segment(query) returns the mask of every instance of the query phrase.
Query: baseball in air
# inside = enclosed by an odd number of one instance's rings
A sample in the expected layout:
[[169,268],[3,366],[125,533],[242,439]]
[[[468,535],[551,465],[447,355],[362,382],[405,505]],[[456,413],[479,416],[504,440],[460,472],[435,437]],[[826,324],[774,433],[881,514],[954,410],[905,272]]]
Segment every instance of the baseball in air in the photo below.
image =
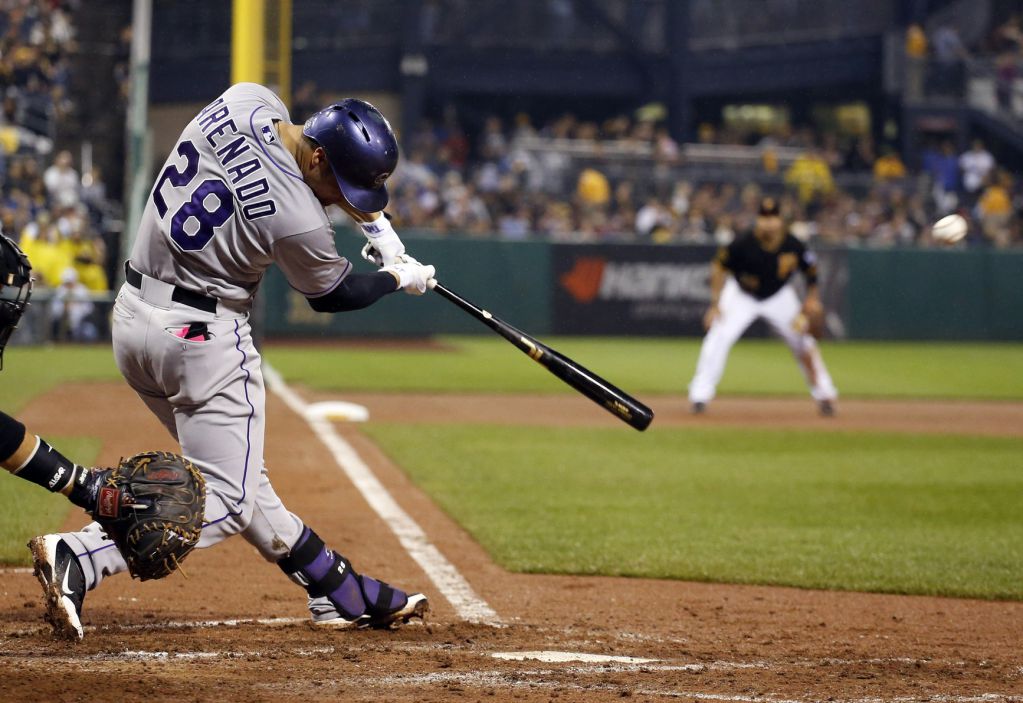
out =
[[968,223],[960,214],[952,214],[938,220],[932,227],[932,234],[933,238],[939,241],[949,243],[955,243],[960,241],[966,236],[968,229]]

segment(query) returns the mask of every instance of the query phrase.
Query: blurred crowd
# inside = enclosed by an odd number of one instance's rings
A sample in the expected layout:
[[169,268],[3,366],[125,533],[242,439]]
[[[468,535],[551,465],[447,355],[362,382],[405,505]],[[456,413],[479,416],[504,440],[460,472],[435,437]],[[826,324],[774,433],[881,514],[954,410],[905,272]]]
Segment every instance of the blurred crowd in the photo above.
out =
[[70,151],[52,152],[55,127],[67,118],[73,107],[68,97],[70,55],[75,51],[74,27],[71,22],[72,3],[59,0],[0,0],[0,73],[3,77],[3,113],[0,119],[0,228],[19,243],[32,262],[38,299],[45,300],[51,336],[85,341],[97,337],[97,326],[92,320],[94,294],[110,290],[106,270],[106,247],[99,230],[106,201],[105,185],[97,168],[80,175]]
[[[869,133],[840,139],[836,134],[808,128],[784,128],[755,133],[700,125],[699,140],[704,145],[758,147],[757,173],[726,180],[704,176],[700,164],[687,164],[681,148],[658,121],[617,117],[598,124],[566,115],[538,127],[523,113],[509,121],[491,116],[473,139],[451,118],[424,127],[404,141],[404,156],[393,178],[392,212],[402,226],[516,239],[539,238],[560,241],[623,241],[725,243],[751,227],[761,195],[778,196],[796,235],[830,244],[853,246],[930,245],[930,223],[956,210],[968,215],[977,229],[971,241],[1002,247],[1020,243],[1019,216],[1023,201],[1014,180],[979,142],[959,154],[950,141],[938,141],[926,148],[920,166],[910,169],[890,145],[877,146]],[[614,161],[632,149],[641,165],[637,170],[615,168]],[[840,187],[841,176],[855,174],[856,189]],[[788,163],[780,163],[778,152],[797,153]]]
[[[2,115],[0,121],[2,127],[22,126],[34,132],[53,137],[53,125],[72,108],[68,98],[69,76],[69,54],[75,50],[74,32],[69,13],[68,2],[59,0],[0,0],[0,85],[4,86]],[[8,135],[4,135],[4,142],[12,138]]]

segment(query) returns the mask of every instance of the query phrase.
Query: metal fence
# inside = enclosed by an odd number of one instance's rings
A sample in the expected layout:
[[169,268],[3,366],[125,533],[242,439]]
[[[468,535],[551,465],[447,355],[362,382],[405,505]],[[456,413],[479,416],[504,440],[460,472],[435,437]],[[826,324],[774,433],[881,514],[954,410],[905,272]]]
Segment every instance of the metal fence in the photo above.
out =
[[38,344],[52,342],[69,342],[86,343],[110,340],[110,316],[115,296],[113,292],[90,292],[82,291],[70,292],[52,289],[36,289],[33,293],[28,308],[11,340],[11,345]]

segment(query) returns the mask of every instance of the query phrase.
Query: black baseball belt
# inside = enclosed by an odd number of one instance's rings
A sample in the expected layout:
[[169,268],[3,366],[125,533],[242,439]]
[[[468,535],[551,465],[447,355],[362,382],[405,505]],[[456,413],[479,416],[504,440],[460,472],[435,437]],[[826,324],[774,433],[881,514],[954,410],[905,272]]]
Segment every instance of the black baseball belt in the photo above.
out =
[[[213,314],[217,314],[218,299],[174,285],[171,298],[173,301]],[[143,274],[132,267],[129,261],[125,261],[125,274],[126,282],[141,291],[143,282]]]

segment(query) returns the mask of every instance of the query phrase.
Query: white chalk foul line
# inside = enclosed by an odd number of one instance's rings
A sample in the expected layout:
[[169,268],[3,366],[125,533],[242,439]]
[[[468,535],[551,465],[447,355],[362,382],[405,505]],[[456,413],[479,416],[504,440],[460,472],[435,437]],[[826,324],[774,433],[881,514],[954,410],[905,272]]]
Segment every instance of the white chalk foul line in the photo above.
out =
[[398,538],[404,549],[422,569],[463,620],[479,624],[500,625],[500,620],[497,614],[474,590],[452,563],[432,544],[424,531],[398,504],[352,446],[339,435],[329,420],[309,413],[309,405],[289,387],[279,373],[264,361],[263,372],[269,389],[283,400],[290,409],[305,419],[318,437],[332,453],[337,463],[374,510]]
[[525,661],[532,660],[549,663],[581,662],[596,663],[647,664],[659,661],[655,659],[626,656],[546,650],[540,651],[508,652],[492,652],[489,656],[499,659],[517,661]]

